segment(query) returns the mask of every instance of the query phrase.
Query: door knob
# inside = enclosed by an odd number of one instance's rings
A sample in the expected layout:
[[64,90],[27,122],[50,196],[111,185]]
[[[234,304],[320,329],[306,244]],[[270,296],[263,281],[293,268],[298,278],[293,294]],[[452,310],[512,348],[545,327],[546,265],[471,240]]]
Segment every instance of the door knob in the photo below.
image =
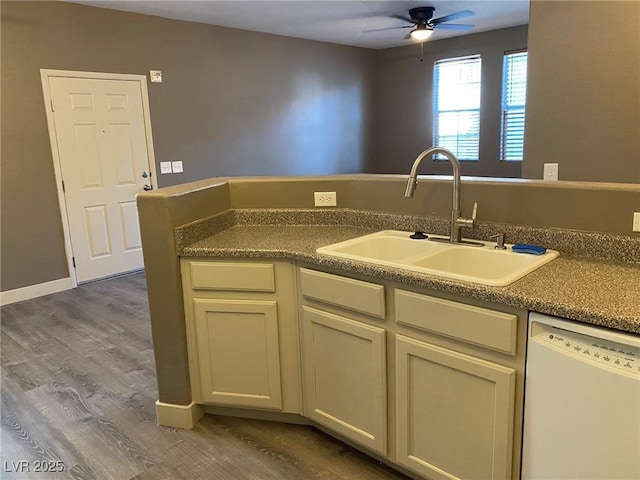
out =
[[147,178],[151,176],[150,171],[148,174],[145,170],[142,174],[142,178]]
[[153,186],[151,185],[145,184],[143,187],[143,188],[145,191],[149,191],[153,190]]

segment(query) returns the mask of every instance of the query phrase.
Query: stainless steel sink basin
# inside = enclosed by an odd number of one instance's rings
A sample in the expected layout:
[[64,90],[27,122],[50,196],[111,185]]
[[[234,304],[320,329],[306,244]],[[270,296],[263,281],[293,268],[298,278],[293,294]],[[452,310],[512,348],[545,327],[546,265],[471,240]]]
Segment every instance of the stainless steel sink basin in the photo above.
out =
[[483,246],[476,247],[425,240],[410,239],[411,232],[393,231],[387,230],[316,249],[317,253],[356,260],[454,279],[494,286],[506,286],[557,257],[560,253],[549,249],[544,255],[532,255],[513,252],[507,243],[507,250],[496,250],[493,242],[481,242]]

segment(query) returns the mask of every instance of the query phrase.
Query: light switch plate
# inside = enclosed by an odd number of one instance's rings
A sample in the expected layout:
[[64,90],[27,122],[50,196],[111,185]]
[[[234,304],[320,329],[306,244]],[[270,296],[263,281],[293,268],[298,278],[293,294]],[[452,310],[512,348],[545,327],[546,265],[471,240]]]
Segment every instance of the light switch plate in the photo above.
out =
[[544,180],[553,181],[557,181],[558,179],[558,168],[559,164],[557,163],[545,163],[544,166],[543,174],[543,178]]
[[150,70],[150,79],[151,83],[162,83],[162,71],[156,70]]
[[173,161],[172,163],[171,161],[173,173],[182,173],[183,171],[183,162],[181,161]]
[[633,231],[636,232],[640,232],[640,212],[634,212],[633,217]]
[[164,162],[160,162],[160,173],[163,174],[168,174],[172,173],[172,169],[171,162],[166,161]]

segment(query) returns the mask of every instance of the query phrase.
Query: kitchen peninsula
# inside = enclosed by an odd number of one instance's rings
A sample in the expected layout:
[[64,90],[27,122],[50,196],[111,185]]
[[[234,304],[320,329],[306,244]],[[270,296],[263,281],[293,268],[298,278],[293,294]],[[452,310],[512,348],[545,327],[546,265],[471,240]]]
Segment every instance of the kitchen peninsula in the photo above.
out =
[[[495,233],[505,233],[509,243],[536,243],[562,252],[559,258],[506,287],[490,287],[316,254],[316,248],[379,230],[389,229],[447,234],[450,182],[442,178],[423,178],[415,199],[403,199],[404,176],[360,176],[212,179],[142,194],[138,197],[159,388],[158,423],[190,428],[203,412],[237,415],[257,415],[278,420],[310,422],[413,475],[428,475],[430,470],[410,455],[406,418],[422,418],[423,412],[412,410],[401,383],[411,381],[408,364],[410,358],[443,359],[490,382],[490,392],[478,383],[462,381],[455,388],[471,390],[470,399],[497,398],[502,413],[486,424],[471,427],[470,442],[482,438],[488,429],[500,433],[469,460],[470,464],[500,477],[518,476],[523,395],[524,341],[529,310],[640,334],[640,236],[630,233],[630,212],[639,207],[640,187],[633,185],[463,179],[462,209],[468,211],[475,200],[479,203],[478,227],[463,230],[464,237],[486,240]],[[235,396],[206,383],[214,377],[233,383],[235,377],[228,361],[235,356],[219,345],[255,358],[237,362],[240,373],[255,372],[256,359],[262,355],[263,379],[246,375]],[[342,380],[369,379],[359,382],[369,404],[357,398],[340,398],[341,391],[328,380],[340,362],[348,362],[354,377]],[[254,345],[267,345],[263,352],[245,348],[238,335],[247,334],[239,322],[236,330],[219,330],[221,318],[263,319],[261,336],[246,339]],[[313,208],[313,192],[336,191],[337,208]],[[452,321],[445,324],[425,324],[419,312],[436,309]],[[366,419],[354,411],[343,412],[348,419],[326,413],[337,404],[353,409],[361,403]],[[471,328],[470,320],[486,323],[486,328]],[[257,387],[262,393],[255,395],[239,390]],[[598,214],[608,206],[612,207],[606,216]],[[204,353],[203,343],[214,347]]]

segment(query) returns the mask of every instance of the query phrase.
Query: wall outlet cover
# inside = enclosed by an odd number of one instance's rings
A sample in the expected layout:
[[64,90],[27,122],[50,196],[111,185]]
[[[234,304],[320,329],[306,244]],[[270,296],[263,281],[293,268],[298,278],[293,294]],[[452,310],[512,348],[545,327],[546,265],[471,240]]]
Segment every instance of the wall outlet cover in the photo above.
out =
[[173,173],[181,173],[184,171],[183,168],[183,162],[181,161],[173,161],[171,162]]
[[160,173],[163,174],[168,174],[172,173],[172,167],[171,162],[166,161],[164,162],[160,162]]
[[635,232],[640,232],[640,212],[634,212],[633,217],[633,226],[632,230]]
[[545,163],[543,171],[543,179],[550,181],[558,181],[558,171],[559,163]]
[[314,192],[314,204],[316,207],[331,206],[337,206],[337,201],[336,192]]

